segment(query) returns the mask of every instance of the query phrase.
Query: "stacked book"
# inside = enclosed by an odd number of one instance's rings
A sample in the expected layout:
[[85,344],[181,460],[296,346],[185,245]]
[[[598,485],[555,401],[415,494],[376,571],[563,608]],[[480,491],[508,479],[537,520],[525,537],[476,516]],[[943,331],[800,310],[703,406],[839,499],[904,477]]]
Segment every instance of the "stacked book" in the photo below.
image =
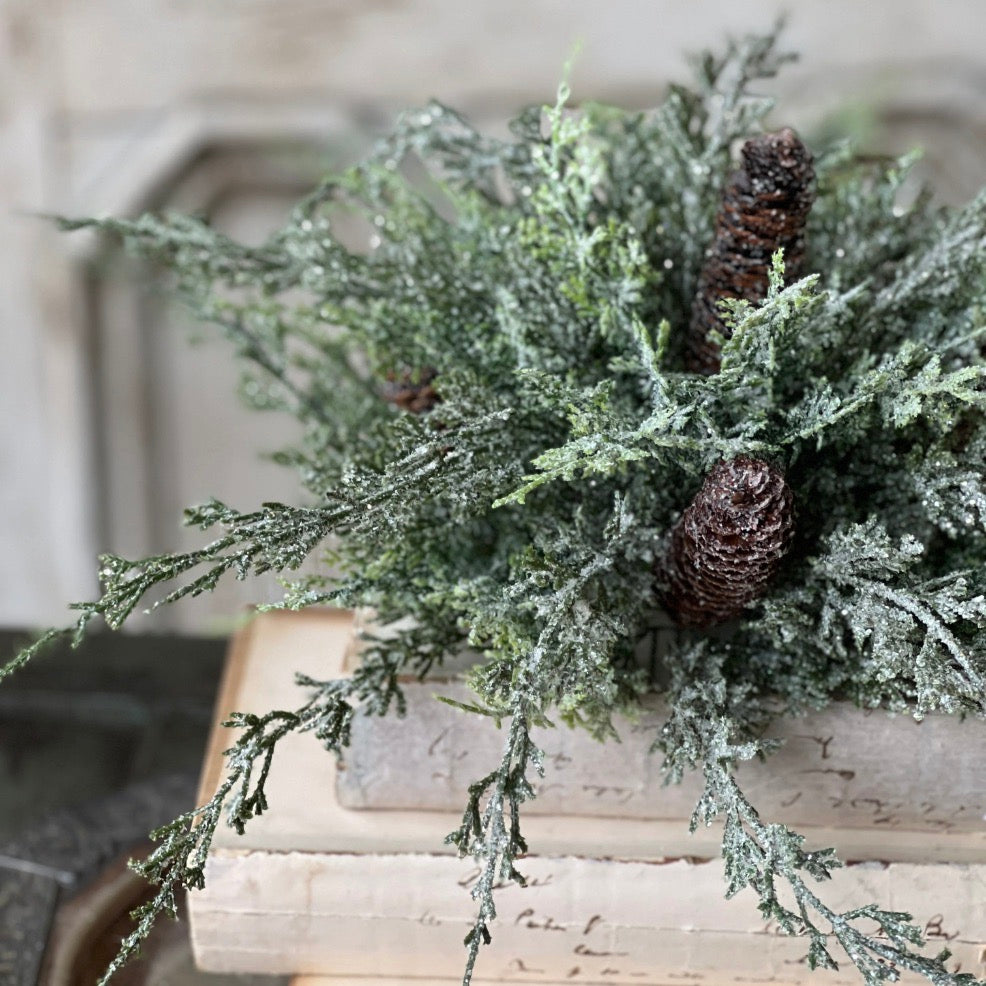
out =
[[[243,837],[226,828],[216,833],[203,890],[190,896],[193,943],[199,966],[210,971],[295,974],[307,986],[460,982],[465,958],[462,940],[475,918],[469,891],[480,871],[471,859],[460,860],[442,838],[460,824],[468,784],[498,764],[503,738],[489,722],[434,700],[436,695],[467,699],[461,683],[436,680],[406,684],[406,718],[357,717],[344,763],[338,765],[311,734],[288,736],[278,747],[268,784],[269,812],[251,822]],[[688,819],[700,791],[696,780],[665,788],[651,745],[663,715],[658,704],[620,729],[622,743],[603,745],[564,727],[539,734],[547,769],[536,800],[525,806],[524,833],[532,852],[521,865],[530,885],[500,889],[492,944],[482,951],[473,982],[663,984],[700,983],[858,983],[859,975],[847,961],[840,972],[808,973],[804,940],[785,936],[761,917],[751,890],[725,901],[718,828],[688,833]],[[986,766],[981,743],[956,733],[982,727],[943,716],[916,721],[844,708],[787,723],[778,732],[786,744],[766,763],[741,766],[738,781],[767,820],[791,823],[815,849],[833,845],[848,862],[821,891],[828,905],[841,910],[873,902],[912,913],[928,939],[952,950],[949,965],[983,978],[986,966]],[[207,800],[219,784],[229,732],[217,725],[233,711],[262,713],[301,704],[295,671],[323,680],[348,673],[353,660],[353,618],[349,613],[324,611],[260,616],[234,639],[200,794]]]

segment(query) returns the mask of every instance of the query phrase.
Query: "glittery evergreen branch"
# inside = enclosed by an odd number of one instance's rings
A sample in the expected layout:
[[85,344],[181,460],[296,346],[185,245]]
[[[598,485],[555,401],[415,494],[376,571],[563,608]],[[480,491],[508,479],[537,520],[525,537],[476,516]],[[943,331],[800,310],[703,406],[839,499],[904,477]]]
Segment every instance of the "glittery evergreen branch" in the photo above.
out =
[[[376,643],[352,680],[307,684],[314,698],[297,709],[238,719],[229,779],[210,803],[166,828],[146,871],[162,888],[123,949],[130,954],[180,885],[195,886],[224,802],[237,829],[266,806],[262,786],[281,735],[309,729],[333,752],[345,743],[350,715],[403,711],[400,676],[424,673],[467,644],[484,658],[470,673],[473,711],[508,725],[502,760],[471,788],[462,824],[449,840],[481,865],[464,981],[471,979],[483,943],[496,934],[494,892],[499,880],[520,880],[521,808],[541,762],[528,730],[551,719],[606,737],[649,685],[633,652],[662,602],[691,624],[695,601],[730,626],[665,657],[671,713],[660,742],[670,778],[698,769],[707,783],[695,820],[725,819],[723,853],[729,894],[751,886],[766,916],[805,940],[812,967],[850,960],[871,986],[911,969],[939,986],[968,983],[939,957],[926,957],[909,919],[876,906],[836,914],[815,887],[838,864],[830,852],[806,852],[800,835],[761,818],[732,776],[736,763],[771,750],[759,737],[774,716],[820,708],[837,699],[897,712],[965,714],[971,735],[986,716],[986,193],[960,209],[936,209],[925,195],[904,209],[896,199],[909,163],[859,159],[844,145],[803,155],[786,133],[758,138],[771,103],[750,93],[785,61],[771,37],[746,39],[698,61],[695,87],[673,86],[654,112],[568,106],[565,85],[555,105],[522,112],[503,141],[479,133],[461,116],[437,102],[403,117],[367,161],[322,183],[264,245],[242,246],[188,216],[80,220],[63,225],[100,229],[173,273],[177,292],[235,348],[253,405],[294,415],[298,442],[278,457],[298,473],[305,505],[269,504],[241,511],[215,501],[188,512],[189,524],[217,533],[200,550],[139,560],[102,559],[103,596],[80,606],[76,626],[50,633],[0,672],[13,672],[55,635],[79,635],[98,616],[116,628],[140,606],[210,591],[222,577],[292,571],[323,550],[342,574],[287,582],[284,606],[368,605],[401,630]],[[792,212],[757,249],[758,291],[715,292],[716,373],[692,365],[695,302],[714,283],[707,262],[725,195],[747,216],[730,149],[749,140],[753,152],[780,141],[801,170]],[[715,506],[724,467],[766,478],[745,519]],[[716,536],[701,549],[714,583],[681,560],[658,577],[668,542],[683,544],[694,519]],[[758,592],[743,594],[729,575],[731,524],[746,524]],[[338,215],[363,216],[374,236],[355,251],[334,235]],[[803,223],[811,169],[817,194]],[[789,527],[787,489],[797,506],[797,528]]]
[[[733,771],[739,763],[770,752],[770,746],[757,737],[753,724],[770,716],[757,699],[755,685],[726,680],[722,656],[699,645],[675,669],[669,696],[671,715],[654,747],[666,753],[665,767],[675,778],[696,767],[702,769],[706,785],[691,821],[691,831],[723,818],[723,852],[729,898],[750,887],[758,894],[760,914],[786,934],[806,937],[809,943],[806,957],[808,969],[840,970],[832,945],[838,944],[870,985],[897,981],[902,970],[919,974],[938,986],[973,986],[977,981],[973,974],[949,971],[947,948],[930,957],[919,952],[927,942],[909,914],[869,904],[840,913],[827,906],[812,885],[830,879],[833,871],[843,866],[831,849],[806,851],[803,837],[782,825],[765,823],[737,783]],[[778,896],[777,881],[786,882],[793,898],[793,909]],[[738,717],[736,705],[749,707]],[[736,727],[745,717],[746,727]]]

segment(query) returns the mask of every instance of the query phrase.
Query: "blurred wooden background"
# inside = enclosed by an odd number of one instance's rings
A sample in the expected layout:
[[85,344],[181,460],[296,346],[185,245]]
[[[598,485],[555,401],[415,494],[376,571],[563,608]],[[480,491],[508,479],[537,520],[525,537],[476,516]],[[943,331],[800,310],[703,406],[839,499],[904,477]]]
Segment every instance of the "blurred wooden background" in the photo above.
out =
[[[82,236],[64,237],[31,213],[130,214],[164,206],[207,212],[223,229],[257,240],[283,220],[291,202],[327,167],[346,164],[404,106],[435,96],[495,128],[521,103],[552,100],[563,63],[579,40],[583,47],[573,75],[574,99],[595,98],[644,106],[657,101],[666,82],[688,75],[683,53],[721,44],[726,34],[767,29],[781,4],[748,0],[539,0],[419,0],[87,0],[0,0],[0,334],[0,626],[64,621],[64,603],[96,592],[94,555],[105,549],[134,555],[198,543],[178,526],[182,507],[215,494],[238,506],[298,497],[293,476],[256,457],[292,440],[292,422],[248,412],[235,402],[236,373],[221,342],[189,347],[188,336],[200,334],[140,270]],[[877,151],[925,147],[924,171],[947,201],[962,201],[986,182],[986,8],[980,0],[870,0],[804,0],[792,7],[785,43],[803,55],[772,87],[784,110],[774,118],[813,134],[847,126]],[[276,586],[232,583],[211,598],[137,624],[222,630],[242,604],[278,594]]]

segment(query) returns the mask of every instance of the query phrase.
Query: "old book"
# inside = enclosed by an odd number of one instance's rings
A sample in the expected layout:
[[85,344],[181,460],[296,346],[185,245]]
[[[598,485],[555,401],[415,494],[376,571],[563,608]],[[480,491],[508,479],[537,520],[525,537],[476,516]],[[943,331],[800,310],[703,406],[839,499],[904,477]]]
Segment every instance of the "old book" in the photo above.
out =
[[[204,890],[190,895],[193,943],[201,967],[216,971],[310,974],[333,986],[455,981],[461,978],[464,935],[474,916],[469,889],[478,872],[471,860],[458,860],[441,841],[459,822],[459,812],[404,807],[354,810],[344,807],[336,793],[337,767],[311,735],[287,737],[275,758],[269,784],[270,812],[252,822],[243,838],[226,829],[217,833]],[[807,981],[803,941],[778,935],[759,915],[751,892],[725,902],[717,830],[704,830],[689,837],[683,817],[654,818],[612,813],[608,815],[530,814],[524,827],[533,854],[523,862],[531,886],[501,890],[493,944],[483,951],[475,982],[598,983],[752,982],[799,983]],[[982,977],[986,926],[986,837],[982,828],[895,828],[850,814],[852,827],[830,824],[806,830],[812,846],[835,845],[851,860],[877,860],[848,866],[824,887],[827,903],[841,908],[875,901],[912,912],[931,937],[947,941],[961,967]],[[342,673],[352,625],[348,613],[310,613],[260,616],[235,640],[216,719],[234,710],[259,712],[298,705],[295,670],[323,679]],[[219,781],[227,735],[217,728],[203,774],[202,798],[210,797]],[[831,983],[857,982],[852,969],[822,977]],[[594,782],[601,783],[615,774],[611,764]],[[406,722],[413,743],[427,741]]]
[[[770,732],[785,744],[765,762],[754,761],[741,765],[736,773],[744,790],[764,816],[799,827],[820,825],[880,830],[881,845],[884,831],[983,834],[986,809],[986,758],[981,757],[984,723],[940,715],[922,720],[838,708],[780,724]],[[436,695],[467,703],[474,696],[462,683],[431,681],[406,684],[407,716],[404,720],[357,718],[338,782],[340,804],[355,809],[425,808],[452,811],[460,808],[467,785],[499,761],[501,738],[495,728],[436,700]],[[527,806],[527,814],[557,814],[648,819],[688,819],[701,793],[699,778],[686,778],[680,785],[664,786],[660,756],[650,750],[667,714],[665,704],[655,701],[636,722],[618,721],[619,749],[595,741],[584,732],[563,728],[535,730],[534,739],[544,753],[546,776],[536,783],[537,798]],[[400,747],[423,751],[416,769],[389,762],[385,751]],[[619,773],[612,771],[614,755],[619,758]]]
[[[834,706],[823,712],[777,723],[768,734],[784,743],[767,761],[741,764],[736,774],[747,794],[765,817],[795,826],[879,830],[872,852],[883,846],[885,832],[981,834],[986,851],[986,726],[980,721],[935,714],[918,721],[908,715],[892,717],[881,711]],[[408,709],[406,719],[357,718],[336,784],[341,805],[355,809],[403,809],[460,810],[468,784],[487,773],[501,756],[501,736],[491,725],[435,699],[474,700],[465,685],[439,670],[428,682],[410,681],[403,686]],[[525,807],[526,813],[649,819],[688,819],[702,791],[698,776],[674,786],[665,786],[660,755],[650,752],[667,714],[665,702],[654,698],[635,721],[616,720],[620,749],[595,741],[583,731],[564,728],[534,730],[534,738],[544,753],[546,776],[535,784],[538,798]],[[346,658],[347,669],[357,663],[362,632],[381,633],[360,613]],[[394,764],[385,751],[399,747],[421,751],[421,758]],[[655,638],[656,649],[664,649],[677,631],[663,627]],[[614,755],[619,758],[619,773],[612,771]],[[466,654],[461,669],[477,656]]]

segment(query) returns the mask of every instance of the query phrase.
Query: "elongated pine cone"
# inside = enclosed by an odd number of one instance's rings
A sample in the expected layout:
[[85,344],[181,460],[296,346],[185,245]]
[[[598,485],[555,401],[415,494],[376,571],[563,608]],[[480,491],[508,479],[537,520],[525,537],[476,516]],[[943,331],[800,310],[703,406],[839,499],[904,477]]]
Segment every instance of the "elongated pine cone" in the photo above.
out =
[[705,482],[672,529],[668,553],[659,575],[667,587],[664,602],[670,616],[681,626],[705,627],[737,617],[747,605],[764,595],[791,543],[794,531],[793,494],[780,470],[763,461],[742,456],[718,463],[706,477]]
[[742,167],[730,176],[717,219],[713,244],[701,271],[688,334],[686,360],[688,370],[709,375],[718,372],[721,352],[709,334],[714,329],[728,339],[729,334],[716,305],[722,299],[736,298],[758,303],[766,297],[772,255],[779,247],[784,249],[785,281],[790,284],[800,276],[805,250],[805,223],[815,197],[813,157],[791,128],[787,128],[749,139],[742,147]]
[[436,371],[431,368],[418,371],[406,371],[389,374],[382,392],[383,399],[410,413],[421,414],[432,410],[442,399],[432,384],[437,375]]

